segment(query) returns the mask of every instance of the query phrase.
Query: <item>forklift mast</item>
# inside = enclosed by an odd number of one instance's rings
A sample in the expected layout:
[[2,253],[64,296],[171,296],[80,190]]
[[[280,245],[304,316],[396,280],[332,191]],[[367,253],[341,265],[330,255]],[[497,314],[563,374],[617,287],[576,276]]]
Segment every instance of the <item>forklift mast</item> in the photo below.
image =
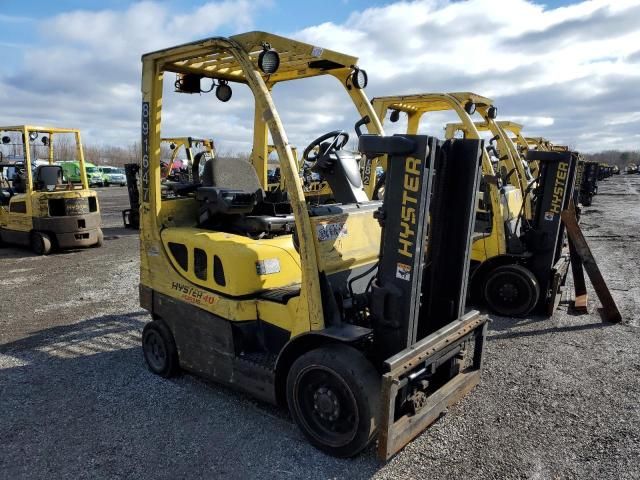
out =
[[533,254],[529,262],[529,267],[539,281],[541,294],[539,302],[540,306],[548,305],[549,295],[554,296],[559,285],[555,285],[558,275],[549,275],[550,271],[556,270],[559,262],[562,258],[565,244],[565,233],[560,214],[568,207],[573,194],[577,162],[577,157],[575,153],[570,151],[543,151],[529,150],[527,154],[527,161],[537,161],[539,165],[539,182],[536,193],[536,207],[532,224],[524,233],[524,239],[529,249]]
[[[382,229],[380,258],[377,277],[372,286],[372,308],[374,336],[378,343],[375,351],[384,358],[388,358],[449,323],[461,317],[464,313],[476,195],[479,188],[482,145],[482,140],[460,140],[441,142],[435,138],[417,135],[397,135],[392,137],[380,137],[371,141],[363,135],[360,146],[366,151],[383,150],[388,154],[388,169],[386,178],[384,203],[378,214]],[[368,145],[379,139],[386,140],[386,145]]]
[[138,177],[140,168],[140,164],[135,163],[125,164],[125,171],[130,207],[130,208],[122,211],[123,221],[125,228],[139,229],[139,218],[140,198],[138,184]]
[[375,358],[383,373],[380,429],[378,450],[379,458],[387,459],[438,417],[447,406],[453,403],[479,382],[487,318],[474,311],[464,314],[476,200],[480,180],[483,140],[472,139],[440,141],[436,138],[420,135],[397,135],[386,137],[362,135],[358,147],[369,158],[386,154],[388,161],[383,205],[376,214],[382,228],[378,272],[372,283],[370,307],[372,322]]

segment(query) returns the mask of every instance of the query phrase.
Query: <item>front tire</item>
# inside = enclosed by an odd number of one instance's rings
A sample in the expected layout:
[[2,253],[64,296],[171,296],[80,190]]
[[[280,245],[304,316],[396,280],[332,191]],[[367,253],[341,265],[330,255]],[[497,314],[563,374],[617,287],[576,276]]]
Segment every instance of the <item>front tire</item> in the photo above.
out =
[[503,265],[494,269],[487,275],[483,292],[485,301],[491,310],[500,315],[507,316],[523,316],[529,313],[538,303],[540,292],[538,281],[530,270],[520,265]]
[[92,246],[95,248],[99,248],[103,246],[104,242],[104,235],[102,230],[100,229],[98,229],[97,238],[96,243]]
[[174,338],[170,330],[164,322],[160,320],[155,320],[146,324],[142,333],[142,345],[144,358],[148,368],[152,372],[163,377],[168,378],[173,376],[178,372],[179,368],[177,349]]
[[287,377],[287,402],[293,419],[311,444],[328,454],[339,457],[350,457],[356,455],[370,444],[375,437],[380,406],[380,376],[373,366],[357,349],[341,344],[335,344],[316,349],[304,354],[293,363]]
[[33,232],[31,235],[30,245],[33,252],[38,255],[47,255],[51,252],[52,248],[52,243],[50,237],[46,233],[38,232]]

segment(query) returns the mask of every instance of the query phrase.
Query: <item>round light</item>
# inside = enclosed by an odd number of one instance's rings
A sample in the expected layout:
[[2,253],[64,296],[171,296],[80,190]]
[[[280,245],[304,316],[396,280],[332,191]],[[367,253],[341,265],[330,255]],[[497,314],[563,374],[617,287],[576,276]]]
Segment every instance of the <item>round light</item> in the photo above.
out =
[[396,123],[399,119],[400,115],[400,111],[398,110],[393,110],[390,115],[390,120],[392,123]]
[[487,115],[490,119],[494,119],[497,118],[497,107],[493,106],[490,106],[487,111]]
[[474,102],[470,101],[469,101],[465,104],[464,108],[466,112],[470,115],[474,114],[476,111],[476,106]]
[[232,94],[232,90],[231,88],[226,82],[222,83],[222,80],[216,88],[216,96],[220,101],[225,102],[229,101],[231,98]]
[[30,140],[33,141],[37,139],[38,137],[38,132],[30,132],[29,135]]
[[270,75],[274,73],[278,70],[280,63],[279,53],[275,50],[270,48],[266,48],[259,54],[258,61],[258,65],[260,69],[265,73]]
[[352,84],[358,89],[362,89],[366,87],[368,83],[368,76],[365,70],[357,68],[356,67],[351,75]]
[[173,150],[176,148],[176,144],[175,143],[171,143],[169,146],[170,149]]
[[11,138],[8,136],[3,136],[2,139],[2,143],[5,144],[9,144],[11,142]]
[[49,141],[48,137],[44,137],[44,135],[41,139],[42,142],[44,146],[48,145]]

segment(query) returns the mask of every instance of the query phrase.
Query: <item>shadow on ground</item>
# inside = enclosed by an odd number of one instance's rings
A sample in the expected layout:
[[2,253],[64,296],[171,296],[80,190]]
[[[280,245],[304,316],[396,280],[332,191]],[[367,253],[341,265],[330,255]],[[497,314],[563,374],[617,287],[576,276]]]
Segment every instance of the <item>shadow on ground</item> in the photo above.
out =
[[102,477],[153,478],[308,478],[369,478],[379,467],[371,450],[353,460],[337,460],[318,452],[306,442],[284,410],[254,401],[248,397],[216,384],[205,382],[186,374],[172,380],[166,380],[149,373],[144,364],[139,343],[146,312],[140,311],[122,315],[109,315],[93,318],[76,324],[46,329],[0,347],[0,431],[4,432],[0,468],[6,478],[63,478]]

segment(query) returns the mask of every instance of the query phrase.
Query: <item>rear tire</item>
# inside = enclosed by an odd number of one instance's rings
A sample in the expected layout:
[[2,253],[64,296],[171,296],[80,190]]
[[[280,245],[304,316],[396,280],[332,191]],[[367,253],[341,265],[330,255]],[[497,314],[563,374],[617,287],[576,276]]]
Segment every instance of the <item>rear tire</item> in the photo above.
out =
[[540,292],[538,281],[530,270],[520,265],[503,265],[496,268],[487,275],[483,291],[484,300],[491,310],[500,315],[507,316],[523,316],[529,313],[538,303]]
[[336,344],[315,349],[300,356],[292,365],[287,376],[287,402],[293,419],[311,444],[328,454],[339,457],[350,457],[356,455],[370,444],[375,437],[380,406],[380,376],[371,363],[357,350],[346,345]]
[[95,244],[92,246],[95,248],[99,248],[103,246],[104,242],[104,235],[101,229],[98,229],[97,240]]
[[148,368],[152,372],[163,377],[168,378],[173,376],[179,371],[179,366],[177,350],[174,338],[170,330],[164,322],[160,320],[155,320],[146,324],[142,333],[142,345],[144,358]]
[[30,245],[33,252],[38,255],[47,255],[51,252],[52,248],[52,243],[50,237],[46,233],[38,232],[33,232],[31,235]]

